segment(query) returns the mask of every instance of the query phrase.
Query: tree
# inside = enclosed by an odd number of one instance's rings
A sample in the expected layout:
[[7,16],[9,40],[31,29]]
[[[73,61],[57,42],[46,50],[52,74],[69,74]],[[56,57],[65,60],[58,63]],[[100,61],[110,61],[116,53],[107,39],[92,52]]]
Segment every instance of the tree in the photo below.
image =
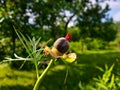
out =
[[[112,38],[109,37],[109,41],[110,39],[113,40],[115,39],[116,31],[111,26],[113,23],[112,19],[109,17],[108,16],[107,12],[110,10],[108,5],[107,4],[105,8],[101,8],[103,7],[99,5],[100,1],[98,0],[96,0],[96,4],[93,5],[90,1],[89,4],[85,4],[86,6],[87,7],[83,8],[82,12],[79,14],[78,15],[77,22],[78,20],[78,28],[79,26],[81,30],[80,35],[81,33],[81,38],[91,37],[92,38],[100,38],[105,40],[105,38],[101,37],[102,36],[99,34],[103,34],[103,32],[107,34],[108,32],[109,31],[114,32],[114,34],[111,34],[111,36]],[[110,29],[108,30],[105,30],[108,28]],[[106,27],[106,29],[105,28],[103,27]]]
[[79,14],[77,14],[77,23],[78,21],[77,25],[80,29],[80,39],[81,39],[83,43],[82,42],[82,46],[83,48],[83,44],[87,38],[94,38],[92,39],[96,38],[100,39],[106,42],[109,42],[115,39],[116,37],[116,33],[118,32],[114,29],[113,25],[113,22],[112,17],[111,19],[107,13],[110,9],[109,10],[109,5],[106,5],[103,9],[102,6],[99,4],[105,2],[103,1],[101,2],[100,0],[96,0],[96,3],[94,4],[90,1],[86,0],[89,2],[85,3],[84,4],[84,0],[82,0],[83,4],[81,5],[85,5],[84,6]]
[[[99,3],[100,3],[101,0],[96,0],[96,3],[94,4],[90,1],[92,0],[55,0],[23,0],[25,1],[17,0],[1,0],[0,3],[0,18],[1,24],[0,28],[2,36],[6,36],[11,38],[11,40],[13,43],[13,54],[15,51],[15,43],[16,37],[13,26],[19,31],[23,33],[24,35],[27,34],[30,36],[42,37],[44,39],[49,39],[49,37],[52,37],[54,40],[60,36],[64,36],[68,31],[68,26],[71,21],[76,21],[75,22],[75,26],[80,28],[79,34],[77,38],[84,39],[88,37],[93,38],[98,38],[106,40],[106,38],[104,38],[104,35],[108,36],[107,42],[108,41],[110,41],[114,39],[116,33],[114,29],[112,29],[113,20],[108,17],[107,16],[107,12],[109,11],[109,7],[108,5],[104,8],[101,7]],[[105,30],[105,27],[110,28],[107,30]],[[31,19],[34,21],[30,22],[30,20]],[[111,32],[111,34],[109,33],[107,32]],[[112,34],[114,31],[114,35]],[[103,21],[104,18],[104,23]]]

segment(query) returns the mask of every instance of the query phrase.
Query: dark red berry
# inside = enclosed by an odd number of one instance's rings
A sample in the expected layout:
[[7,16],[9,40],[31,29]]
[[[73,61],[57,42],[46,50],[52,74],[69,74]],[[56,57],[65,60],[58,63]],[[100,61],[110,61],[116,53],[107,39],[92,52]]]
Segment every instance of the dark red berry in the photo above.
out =
[[53,46],[61,53],[63,54],[67,52],[69,48],[69,44],[67,40],[65,39],[67,38],[62,37],[60,38],[58,38],[55,42]]

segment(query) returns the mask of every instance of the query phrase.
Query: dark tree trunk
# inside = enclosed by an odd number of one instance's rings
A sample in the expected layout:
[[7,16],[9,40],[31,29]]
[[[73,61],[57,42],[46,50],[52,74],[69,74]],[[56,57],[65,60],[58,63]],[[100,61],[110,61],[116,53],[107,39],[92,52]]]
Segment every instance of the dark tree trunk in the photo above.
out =
[[67,34],[68,25],[72,19],[75,15],[74,13],[68,20],[65,25],[64,31],[65,29],[64,36]]
[[56,30],[56,26],[54,24],[51,29],[51,36],[53,39],[54,42],[56,39],[56,32],[55,34]]
[[14,31],[12,19],[9,18],[8,10],[6,5],[6,1],[4,1],[4,4],[5,10],[8,15],[9,24],[11,32],[12,37],[11,35],[12,41],[12,57],[14,57],[15,49],[16,44],[15,43],[15,31]]
[[10,25],[11,33],[12,45],[12,57],[14,57],[15,50],[16,44],[15,42],[16,36],[15,30],[14,30],[12,21],[10,21]]

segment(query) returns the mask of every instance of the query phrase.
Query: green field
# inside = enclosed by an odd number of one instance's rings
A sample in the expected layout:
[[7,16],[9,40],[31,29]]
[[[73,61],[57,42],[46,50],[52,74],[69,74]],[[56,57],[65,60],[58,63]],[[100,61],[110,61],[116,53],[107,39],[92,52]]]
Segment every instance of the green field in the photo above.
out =
[[[90,51],[92,52],[81,53],[77,53],[78,57],[75,64],[71,64],[69,65],[69,69],[66,83],[64,82],[66,73],[66,67],[63,63],[57,64],[59,65],[54,65],[50,70],[47,75],[44,79],[41,85],[39,90],[80,90],[81,86],[80,87],[80,83],[86,87],[88,86],[93,79],[93,78],[104,75],[103,74],[103,72],[102,72],[95,67],[98,66],[103,68],[105,67],[105,63],[109,67],[114,64],[116,65],[114,67],[112,73],[117,77],[119,77],[120,73],[120,52],[116,51]],[[32,71],[27,71],[11,69],[7,63],[2,63],[4,64],[0,64],[0,90],[32,90],[35,82],[36,80],[36,75],[34,70]],[[118,88],[119,88],[120,80],[119,78],[117,78],[118,80],[117,79],[118,84]],[[42,72],[42,69],[39,71]],[[61,61],[56,61],[59,62]],[[103,90],[105,89],[100,89]],[[92,90],[91,88],[90,90]]]

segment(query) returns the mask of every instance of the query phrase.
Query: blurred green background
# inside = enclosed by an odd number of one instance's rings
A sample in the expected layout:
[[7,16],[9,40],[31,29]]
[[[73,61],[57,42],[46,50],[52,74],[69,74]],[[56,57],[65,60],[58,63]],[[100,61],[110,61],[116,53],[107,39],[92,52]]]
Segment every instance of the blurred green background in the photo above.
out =
[[[120,41],[120,22],[113,22],[113,19],[109,16],[108,12],[110,11],[110,7],[106,4],[104,8],[99,4],[104,2],[104,0],[95,0],[94,4],[89,0],[0,0],[0,61],[4,61],[5,57],[10,57],[14,58],[14,53],[25,58],[28,54],[27,53],[15,32],[14,28],[19,32],[20,32],[25,36],[35,37],[37,38],[41,37],[41,41],[39,44],[38,48],[42,45],[40,44],[47,42],[50,38],[52,41],[47,45],[52,47],[53,42],[60,37],[64,37],[69,31],[72,37],[72,41],[70,43],[70,51],[77,53],[77,59],[75,63],[69,65],[68,77],[66,83],[64,83],[66,72],[66,66],[62,62],[58,61],[55,64],[51,69],[40,87],[40,90],[99,90],[120,90],[120,77],[119,79],[120,73],[120,47],[117,45]],[[36,76],[34,66],[31,62],[26,62],[22,69],[19,69],[23,62],[9,62],[0,64],[0,90],[32,90],[36,80]],[[43,65],[40,69],[41,74],[45,67]],[[114,68],[110,71],[110,67],[114,64]],[[99,76],[99,80],[94,79],[96,78],[98,79]]]

